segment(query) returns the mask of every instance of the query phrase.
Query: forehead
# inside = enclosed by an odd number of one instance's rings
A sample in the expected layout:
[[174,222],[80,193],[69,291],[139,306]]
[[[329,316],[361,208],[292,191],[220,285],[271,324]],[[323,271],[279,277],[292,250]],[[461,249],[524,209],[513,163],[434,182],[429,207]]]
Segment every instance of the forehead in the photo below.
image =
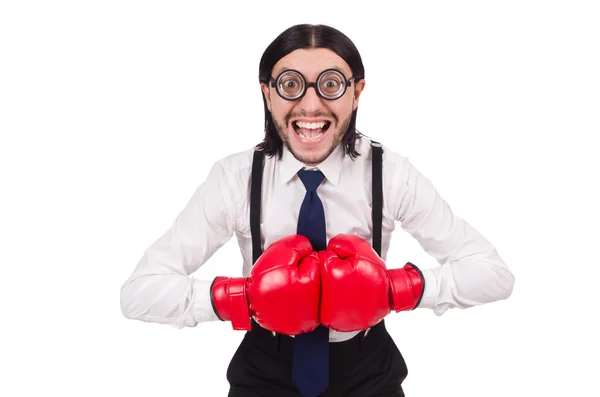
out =
[[331,50],[323,48],[313,48],[311,49],[299,49],[292,52],[279,60],[275,65],[273,69],[272,75],[275,76],[283,70],[292,69],[299,70],[307,79],[315,79],[324,69],[334,68],[343,72],[347,78],[352,75],[350,67],[341,57]]

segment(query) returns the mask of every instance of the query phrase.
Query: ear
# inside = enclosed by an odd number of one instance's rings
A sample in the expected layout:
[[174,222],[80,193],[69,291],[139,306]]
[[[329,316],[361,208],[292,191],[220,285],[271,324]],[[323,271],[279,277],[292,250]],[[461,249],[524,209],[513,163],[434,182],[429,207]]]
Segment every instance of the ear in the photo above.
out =
[[365,87],[366,83],[367,82],[363,79],[362,79],[356,83],[355,82],[354,95],[353,112],[358,107],[359,99],[360,96]]
[[268,86],[266,84],[262,83],[261,84],[261,89],[265,98],[268,110],[272,113],[271,104],[270,91]]

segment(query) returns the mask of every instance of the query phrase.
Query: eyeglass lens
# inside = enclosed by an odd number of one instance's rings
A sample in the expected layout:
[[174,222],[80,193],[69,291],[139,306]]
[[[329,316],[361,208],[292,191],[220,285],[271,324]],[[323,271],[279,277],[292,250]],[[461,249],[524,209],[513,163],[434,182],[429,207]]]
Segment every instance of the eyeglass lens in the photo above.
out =
[[[328,99],[335,99],[341,96],[345,92],[346,86],[346,80],[343,74],[334,70],[329,70],[321,74],[317,80],[316,87],[320,95]],[[288,99],[296,99],[303,95],[306,88],[306,82],[303,76],[299,73],[295,71],[286,71],[279,76],[277,82],[277,89],[282,96]]]

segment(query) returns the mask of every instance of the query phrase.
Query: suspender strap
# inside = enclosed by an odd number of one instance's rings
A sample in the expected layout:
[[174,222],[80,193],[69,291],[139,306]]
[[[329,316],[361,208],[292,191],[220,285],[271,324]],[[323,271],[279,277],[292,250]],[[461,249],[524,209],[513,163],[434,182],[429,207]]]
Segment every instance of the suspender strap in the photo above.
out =
[[382,155],[383,149],[380,143],[373,141],[371,142],[372,152],[372,214],[373,236],[373,247],[379,256],[381,256],[382,242],[382,207],[383,203],[382,180]]
[[[252,247],[253,263],[255,263],[262,253],[261,235],[260,231],[261,209],[261,194],[263,170],[263,164],[264,154],[262,150],[255,150],[253,158],[250,193],[250,225],[252,240]],[[373,235],[373,247],[379,256],[381,256],[382,234],[382,173],[382,157],[383,149],[380,143],[373,141],[371,142],[372,152],[372,213]]]
[[261,193],[263,170],[263,162],[264,154],[262,150],[255,150],[253,157],[250,199],[250,225],[252,240],[252,246],[253,264],[255,263],[262,253],[261,235],[260,231],[261,209]]

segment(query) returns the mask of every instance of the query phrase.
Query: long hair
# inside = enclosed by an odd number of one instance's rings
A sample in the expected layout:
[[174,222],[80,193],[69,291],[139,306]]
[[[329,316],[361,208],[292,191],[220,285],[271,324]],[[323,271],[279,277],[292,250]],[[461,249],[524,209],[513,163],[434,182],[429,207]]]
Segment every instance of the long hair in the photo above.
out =
[[[357,82],[364,78],[364,68],[360,54],[353,42],[344,34],[333,27],[322,25],[300,24],[291,27],[282,32],[266,49],[261,58],[259,66],[259,82],[268,84],[274,66],[281,58],[298,49],[321,48],[329,49],[345,60],[350,67]],[[267,105],[266,99],[263,93],[263,100],[265,116],[264,126],[265,130],[264,140],[258,145],[267,155],[272,156],[276,154],[281,158],[284,143],[278,133]],[[356,128],[357,108],[353,111],[349,125],[343,136],[341,143],[344,153],[354,158],[359,155],[355,148],[356,139],[358,135]]]

